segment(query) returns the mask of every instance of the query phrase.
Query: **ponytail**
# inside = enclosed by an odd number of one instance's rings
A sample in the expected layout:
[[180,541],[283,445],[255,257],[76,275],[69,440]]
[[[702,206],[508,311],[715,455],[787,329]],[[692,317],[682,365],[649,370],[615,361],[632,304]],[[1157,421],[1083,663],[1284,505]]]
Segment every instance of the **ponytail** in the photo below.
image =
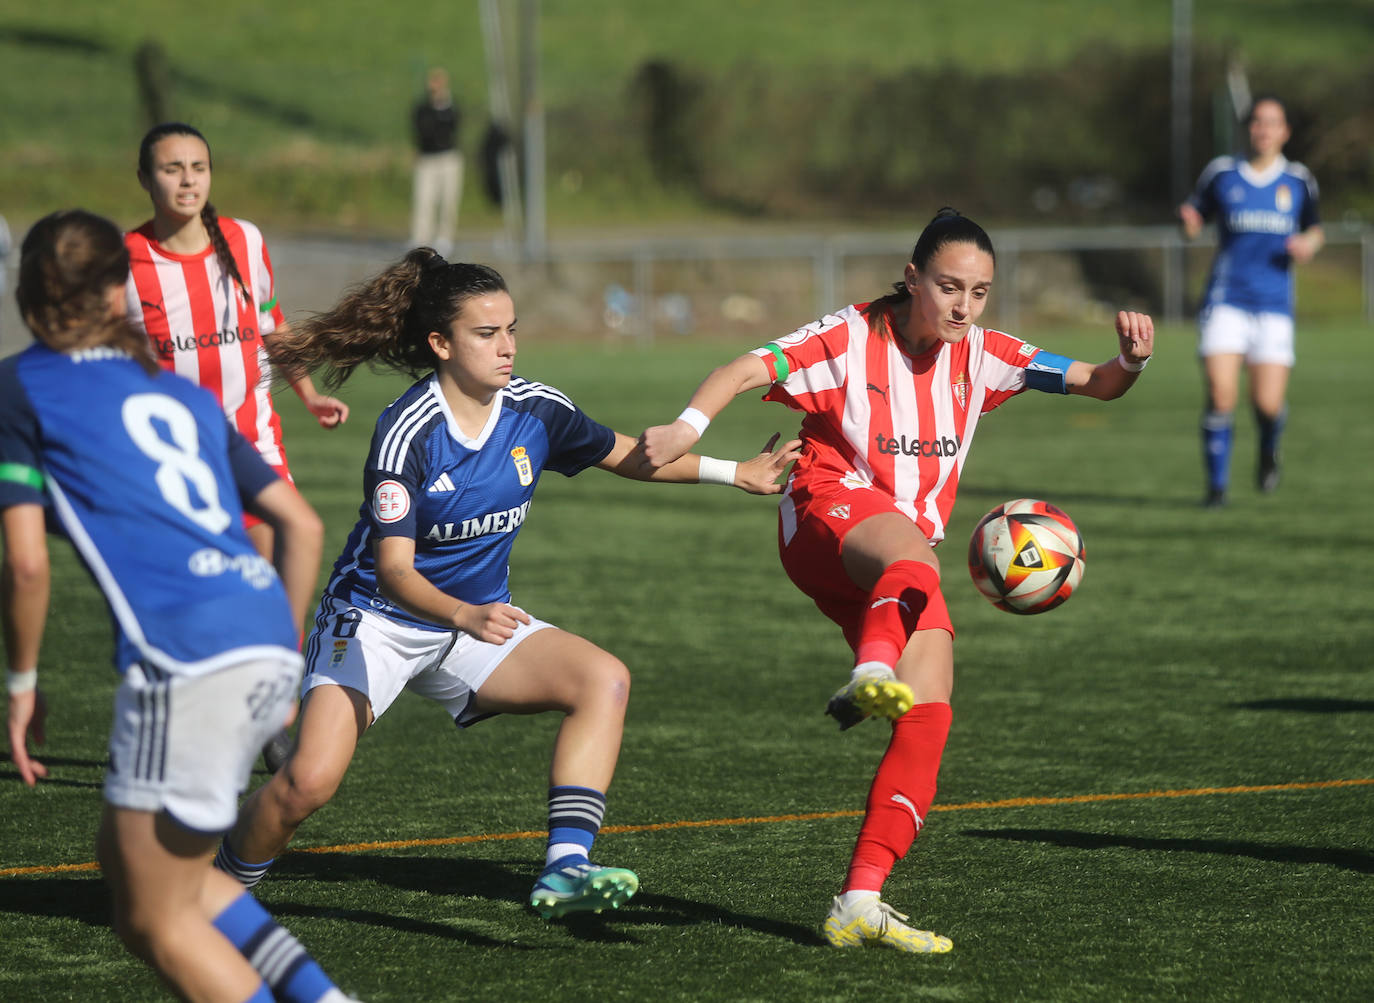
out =
[[448,333],[466,298],[492,292],[509,292],[503,278],[494,270],[481,264],[451,263],[428,247],[411,250],[404,258],[381,273],[349,290],[333,308],[275,333],[268,347],[273,364],[291,379],[323,365],[329,367],[323,381],[328,388],[337,390],[360,364],[403,372],[415,378],[433,369],[437,361],[427,339],[431,332]]

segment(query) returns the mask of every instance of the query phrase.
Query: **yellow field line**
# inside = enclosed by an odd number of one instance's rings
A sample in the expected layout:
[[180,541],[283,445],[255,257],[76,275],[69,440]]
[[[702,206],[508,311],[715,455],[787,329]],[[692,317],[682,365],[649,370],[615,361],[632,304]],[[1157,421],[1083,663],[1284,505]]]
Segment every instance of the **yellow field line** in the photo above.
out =
[[[1374,777],[1292,783],[1087,794],[1053,797],[1026,797],[933,806],[932,811],[947,812],[1042,806],[1083,804],[1114,801],[1311,790],[1366,786],[1374,786]],[[526,839],[542,839],[547,835],[543,829],[512,832],[291,848],[296,853],[337,854]],[[640,833],[695,828],[720,827],[834,819],[862,816],[863,810],[836,811],[697,820],[679,820],[674,822],[604,826],[602,833]],[[0,877],[55,874],[98,870],[98,863],[20,867],[0,869]]]

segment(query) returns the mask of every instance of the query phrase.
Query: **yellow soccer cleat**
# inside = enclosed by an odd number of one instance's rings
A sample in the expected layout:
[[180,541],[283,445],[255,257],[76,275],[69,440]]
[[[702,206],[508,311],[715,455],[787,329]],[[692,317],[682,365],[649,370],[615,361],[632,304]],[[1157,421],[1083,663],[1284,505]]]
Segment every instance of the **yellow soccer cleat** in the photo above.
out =
[[897,680],[891,669],[871,663],[873,667],[857,669],[849,682],[832,696],[827,704],[826,713],[837,720],[842,730],[852,727],[871,715],[895,720],[910,710],[914,703],[914,696],[909,686]]
[[908,918],[885,903],[876,894],[847,907],[836,896],[823,926],[823,934],[833,947],[883,946],[910,953],[946,953],[952,949],[952,940],[932,932],[915,929],[903,923]]

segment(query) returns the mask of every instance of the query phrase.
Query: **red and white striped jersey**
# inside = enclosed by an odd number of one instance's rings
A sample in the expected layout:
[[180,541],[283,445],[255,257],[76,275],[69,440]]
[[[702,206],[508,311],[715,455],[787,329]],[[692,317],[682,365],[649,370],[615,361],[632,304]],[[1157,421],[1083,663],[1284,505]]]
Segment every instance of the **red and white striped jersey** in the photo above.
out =
[[212,391],[241,433],[257,447],[269,465],[285,466],[279,423],[269,394],[271,374],[263,340],[285,319],[274,295],[272,266],[261,232],[249,221],[219,217],[219,225],[251,296],[245,296],[219,262],[212,245],[193,255],[173,254],[154,239],[152,221],[124,236],[132,264],[126,287],[129,320],[146,331],[161,365]]
[[797,512],[818,498],[832,503],[837,492],[872,488],[891,496],[933,544],[942,540],[954,502],[959,478],[980,416],[1026,388],[1025,370],[1040,350],[1010,335],[973,326],[959,343],[942,343],[917,357],[909,353],[899,338],[871,334],[861,304],[840,310],[754,351],[769,367],[775,382],[764,396],[806,413],[802,426],[803,454],[789,480],[782,506],[784,540],[789,542]]

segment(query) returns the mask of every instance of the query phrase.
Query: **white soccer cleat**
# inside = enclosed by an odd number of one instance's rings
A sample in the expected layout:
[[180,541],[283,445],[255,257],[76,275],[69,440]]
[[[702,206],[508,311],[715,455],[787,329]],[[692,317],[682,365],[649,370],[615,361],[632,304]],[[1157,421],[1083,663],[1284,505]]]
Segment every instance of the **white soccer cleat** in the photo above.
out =
[[910,953],[946,953],[952,949],[952,940],[932,932],[916,929],[905,924],[907,916],[898,912],[875,894],[847,907],[843,905],[841,898],[835,897],[823,927],[824,936],[832,946],[842,948],[868,946],[883,946]]

